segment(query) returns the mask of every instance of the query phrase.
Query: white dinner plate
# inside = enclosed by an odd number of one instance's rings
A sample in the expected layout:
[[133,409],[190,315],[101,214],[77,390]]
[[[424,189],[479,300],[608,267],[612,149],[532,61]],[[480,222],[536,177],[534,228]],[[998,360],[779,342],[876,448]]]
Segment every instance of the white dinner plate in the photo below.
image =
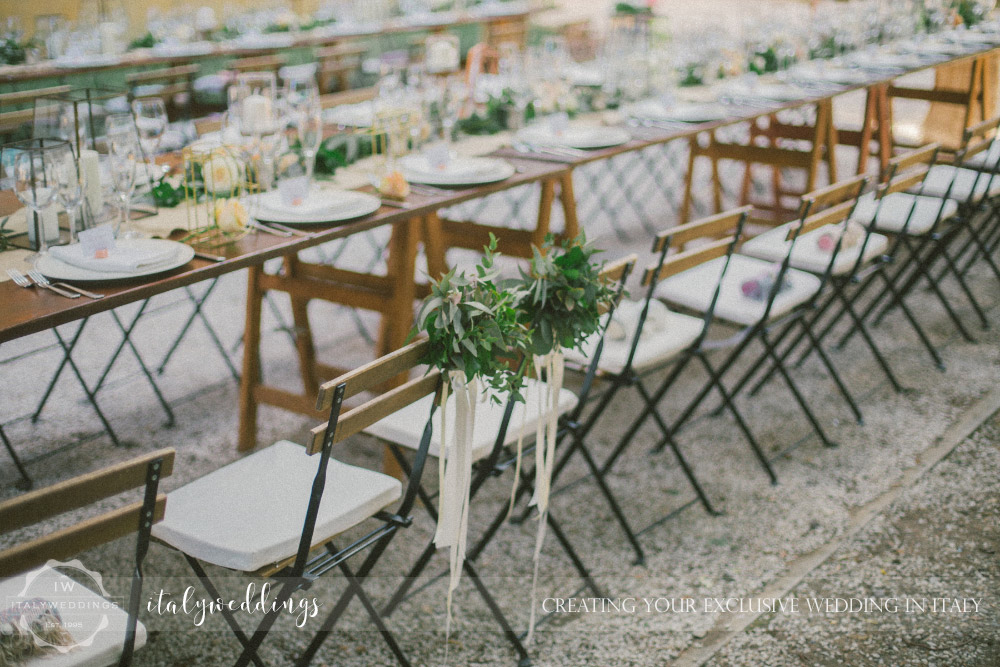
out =
[[645,100],[632,105],[628,110],[629,115],[636,118],[649,120],[676,121],[696,124],[723,120],[728,117],[725,107],[719,104],[701,103],[682,103],[668,107],[656,100]]
[[406,179],[411,182],[429,185],[459,187],[492,183],[504,180],[515,174],[515,168],[506,161],[494,158],[472,157],[462,157],[452,158],[444,169],[435,169],[424,155],[415,154],[403,157],[400,161],[400,166]]
[[631,138],[628,132],[618,127],[590,126],[570,126],[557,136],[545,122],[521,130],[518,134],[518,139],[527,143],[546,146],[557,146],[588,150],[604,148],[620,145],[628,142]]
[[357,127],[362,128],[371,127],[374,114],[374,105],[372,101],[365,101],[354,104],[350,104],[340,105],[324,111],[323,116],[324,123],[335,124],[350,127]]
[[342,190],[325,188],[319,189],[314,188],[305,202],[298,207],[284,204],[277,190],[254,196],[250,201],[250,210],[253,217],[264,222],[272,222],[289,225],[334,223],[350,220],[368,215],[378,210],[381,205],[380,199],[369,194],[348,190]]
[[762,99],[780,102],[787,102],[796,101],[808,97],[808,93],[793,85],[782,83],[768,83],[756,81],[751,82],[743,81],[734,81],[724,87],[724,94],[739,97]]
[[134,272],[101,272],[78,267],[59,260],[48,253],[38,257],[35,263],[35,268],[49,279],[72,282],[110,282],[131,281],[137,278],[152,276],[178,268],[188,263],[194,256],[195,250],[186,244],[166,239],[128,239],[116,241],[118,246],[134,246],[139,248],[159,251],[168,246],[175,247],[175,258],[157,264],[144,267]]

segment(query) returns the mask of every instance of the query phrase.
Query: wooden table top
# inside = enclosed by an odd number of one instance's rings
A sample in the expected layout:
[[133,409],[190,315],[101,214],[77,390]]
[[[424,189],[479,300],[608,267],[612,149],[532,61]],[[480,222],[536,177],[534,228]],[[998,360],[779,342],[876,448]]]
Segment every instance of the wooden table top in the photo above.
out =
[[[413,195],[407,200],[414,205],[407,209],[383,206],[376,213],[355,221],[331,226],[317,225],[306,227],[311,236],[283,238],[255,232],[227,247],[211,251],[227,257],[222,263],[195,258],[187,265],[155,280],[125,285],[104,285],[99,289],[108,296],[95,302],[83,297],[71,300],[43,290],[19,288],[11,280],[0,285],[0,343],[33,333],[253,265],[258,265],[269,259],[297,252],[303,249],[378,227],[408,221],[450,206],[546,178],[557,177],[579,166],[725,126],[743,122],[782,110],[805,106],[854,91],[891,82],[902,75],[886,75],[862,84],[846,86],[798,100],[775,104],[766,108],[740,107],[746,113],[721,120],[672,128],[642,128],[642,136],[635,136],[622,145],[591,151],[580,157],[545,160],[520,158],[508,148],[495,153],[514,163],[519,171],[508,180],[490,185],[455,190],[453,194],[425,197]],[[998,45],[908,70],[907,73],[978,58],[1000,49]]]
[[430,31],[477,24],[489,24],[513,20],[523,20],[531,14],[530,10],[500,15],[484,15],[466,14],[453,20],[416,24],[408,23],[399,18],[383,22],[378,31],[359,30],[355,32],[331,33],[318,29],[296,36],[290,45],[278,47],[242,47],[234,43],[222,42],[215,44],[210,52],[191,55],[157,55],[153,49],[138,49],[123,54],[118,62],[84,67],[58,67],[53,60],[30,64],[0,66],[0,84],[20,82],[120,69],[189,63],[193,61],[222,57],[245,57],[269,53],[286,49],[321,46],[343,41],[378,37],[382,35]]
[[350,222],[333,225],[318,224],[301,227],[309,236],[278,237],[263,233],[251,233],[236,242],[205,252],[226,257],[226,261],[216,262],[196,257],[184,266],[154,279],[123,283],[94,283],[90,289],[106,294],[105,298],[96,301],[87,298],[69,299],[45,290],[20,288],[12,281],[0,283],[0,343],[8,341],[144,299],[191,284],[216,277],[327,242],[383,226],[409,222],[446,207],[516,187],[563,175],[571,168],[567,165],[540,161],[511,159],[518,172],[503,182],[463,189],[432,196],[412,195],[405,200],[409,207],[405,209],[384,205],[373,214]]

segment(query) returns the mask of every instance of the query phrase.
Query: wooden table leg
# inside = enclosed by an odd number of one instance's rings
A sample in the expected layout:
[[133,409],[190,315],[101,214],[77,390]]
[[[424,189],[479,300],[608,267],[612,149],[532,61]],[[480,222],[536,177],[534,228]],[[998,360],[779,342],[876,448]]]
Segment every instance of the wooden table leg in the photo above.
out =
[[427,263],[428,273],[431,278],[437,279],[448,271],[446,255],[447,249],[441,220],[436,211],[425,215],[422,226],[424,247]]
[[248,280],[245,329],[243,345],[244,351],[240,390],[239,411],[238,451],[248,451],[256,447],[257,433],[257,405],[255,391],[261,379],[260,345],[261,327],[261,313],[263,294],[260,288],[260,278],[263,267],[253,266],[248,269]]
[[412,325],[414,301],[416,297],[415,270],[417,250],[418,234],[415,228],[423,223],[423,218],[414,218],[394,224],[389,244],[389,253],[387,263],[387,274],[393,286],[392,305],[387,313],[383,313],[376,353],[378,357],[403,347]]
[[[303,393],[307,395],[317,393],[319,388],[319,380],[317,375],[314,343],[308,313],[308,307],[309,299],[300,296],[290,295],[290,299],[294,325],[294,334],[300,367],[300,373],[303,384]],[[299,260],[296,256],[292,255],[284,257],[284,270],[289,277],[295,277]]]
[[579,234],[579,224],[576,206],[573,182],[573,171],[568,171],[560,180],[560,199],[564,216],[564,226],[563,237],[570,239],[576,238]]

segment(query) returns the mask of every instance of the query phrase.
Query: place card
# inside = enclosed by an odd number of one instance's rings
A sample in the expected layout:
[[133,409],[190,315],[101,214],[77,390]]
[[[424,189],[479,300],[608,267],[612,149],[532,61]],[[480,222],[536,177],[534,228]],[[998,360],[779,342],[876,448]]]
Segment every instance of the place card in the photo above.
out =
[[79,232],[78,237],[84,257],[103,258],[108,256],[110,250],[115,248],[114,233],[111,224],[104,224],[88,230],[83,230]]

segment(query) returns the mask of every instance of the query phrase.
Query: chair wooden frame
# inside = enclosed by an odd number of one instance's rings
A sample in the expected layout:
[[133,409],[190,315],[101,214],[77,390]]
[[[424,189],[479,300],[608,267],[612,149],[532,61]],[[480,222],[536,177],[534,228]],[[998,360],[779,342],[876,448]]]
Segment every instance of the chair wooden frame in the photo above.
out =
[[[348,545],[338,548],[334,543],[338,535],[316,541],[314,530],[326,481],[326,472],[333,446],[392,413],[426,396],[440,392],[442,377],[439,371],[432,371],[364,402],[349,410],[344,405],[345,399],[376,390],[389,378],[409,374],[426,353],[428,342],[419,341],[319,386],[316,410],[329,410],[329,421],[311,430],[311,437],[305,447],[309,455],[320,455],[296,556],[247,574],[274,579],[280,586],[273,608],[262,619],[252,635],[246,635],[229,609],[222,609],[223,616],[242,646],[242,651],[235,664],[240,667],[250,664],[264,665],[257,652],[277,617],[282,604],[296,592],[307,589],[319,577],[335,569],[343,573],[347,586],[296,665],[308,665],[354,597],[358,598],[400,665],[409,666],[409,661],[361,584],[371,571],[399,529],[409,526],[432,433],[432,418],[438,401],[433,402],[411,469],[412,475],[395,512],[379,511],[369,518],[379,521],[379,525]],[[218,597],[220,593],[197,558],[183,554],[195,573],[212,597]],[[365,551],[367,555],[356,570],[347,565],[347,560]]]
[[[703,145],[698,133],[690,138],[688,164],[680,215],[681,224],[689,222],[693,201],[693,180],[697,158],[705,157],[709,159],[714,213],[721,213],[723,208],[722,182],[719,170],[719,160],[742,162],[746,165],[740,196],[741,205],[753,204],[755,209],[764,212],[775,225],[794,217],[796,210],[785,207],[782,203],[782,197],[803,194],[785,190],[781,182],[781,169],[792,168],[804,170],[806,174],[805,193],[816,189],[821,164],[826,163],[830,183],[837,182],[837,170],[835,150],[839,142],[838,133],[833,121],[833,100],[827,98],[816,102],[816,119],[812,126],[787,124],[778,120],[777,112],[750,120],[750,136],[748,144],[736,144],[719,141],[715,129],[704,132],[707,142]],[[752,166],[756,164],[770,166],[772,171],[772,199],[770,203],[752,202],[750,197],[753,178]],[[810,147],[807,151],[780,145],[787,140],[809,141]],[[761,125],[765,118],[767,125]]]
[[89,505],[139,487],[144,487],[143,500],[97,515],[43,536],[25,541],[0,552],[0,578],[10,577],[42,565],[51,559],[62,560],[109,542],[136,533],[135,559],[127,611],[128,618],[122,653],[117,664],[126,667],[131,664],[134,651],[143,580],[142,566],[148,550],[152,525],[163,518],[167,496],[158,492],[160,480],[172,474],[175,456],[174,449],[163,449],[0,502],[0,532],[7,533]]
[[[173,110],[180,112],[180,118],[190,118],[194,97],[194,80],[200,70],[200,66],[196,64],[189,64],[134,73],[127,76],[126,81],[130,91],[130,98],[135,97],[134,92],[135,88],[139,86],[157,84],[163,84],[162,88],[154,93],[139,97],[153,97],[161,99],[168,111]],[[187,96],[183,107],[179,107],[174,103],[178,95]]]
[[[514,496],[514,505],[532,493],[534,481],[534,470],[518,469],[517,455],[506,448],[507,433],[514,406],[513,401],[507,401],[501,425],[490,454],[474,464],[474,475],[470,492],[471,501],[489,479],[500,476],[513,467],[518,475]],[[527,651],[481,580],[472,564],[477,560],[511,514],[511,506],[505,502],[468,552],[463,566],[507,638],[518,654],[520,665],[530,665],[530,660]],[[603,597],[602,593],[559,523],[554,517],[551,504],[545,516],[546,522],[587,588],[596,596]],[[436,549],[433,542],[427,545],[386,607],[385,614],[391,613],[406,599],[416,579],[428,565]],[[625,283],[637,260],[634,254],[607,264],[601,271],[602,279],[617,284],[617,297],[621,298]],[[591,384],[588,380],[581,388],[578,406],[568,415],[562,417],[558,437],[560,441],[569,434],[579,416],[579,407],[585,400]],[[421,499],[427,511],[436,522],[435,496],[421,489]],[[409,474],[409,466],[401,449],[394,443],[389,443],[390,449],[402,468]],[[533,450],[537,443],[531,443],[521,452],[522,460]]]

